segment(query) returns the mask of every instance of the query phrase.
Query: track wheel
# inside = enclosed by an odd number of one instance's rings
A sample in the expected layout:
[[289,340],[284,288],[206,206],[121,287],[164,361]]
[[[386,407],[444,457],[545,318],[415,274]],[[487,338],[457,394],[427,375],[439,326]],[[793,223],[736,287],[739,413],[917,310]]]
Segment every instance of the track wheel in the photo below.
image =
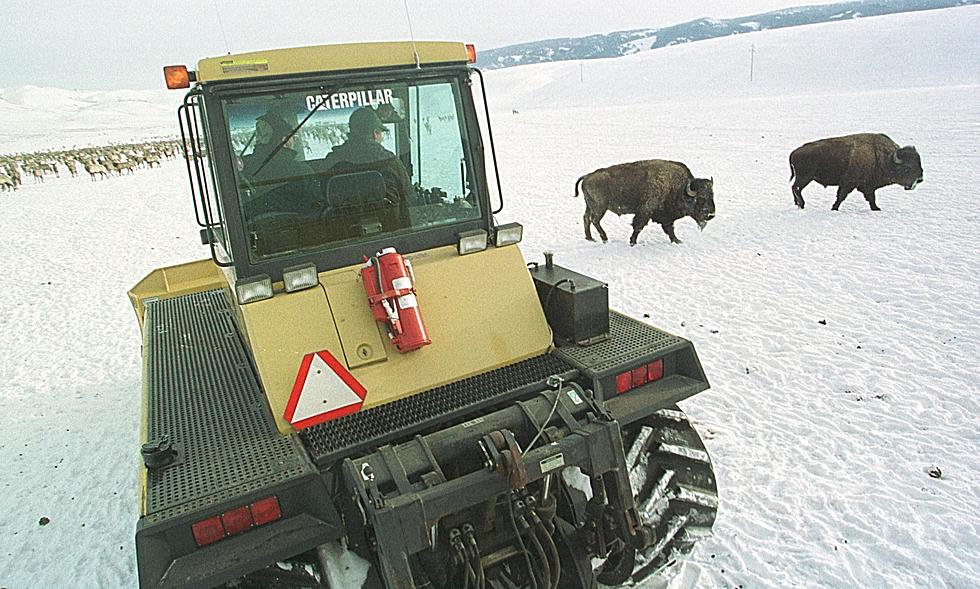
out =
[[676,405],[658,411],[650,417],[630,425],[623,432],[626,460],[637,511],[642,522],[654,527],[657,539],[653,546],[636,555],[631,581],[638,583],[670,564],[678,557],[690,552],[698,539],[709,536],[716,516],[718,503],[717,488],[710,458],[699,436],[684,413]]

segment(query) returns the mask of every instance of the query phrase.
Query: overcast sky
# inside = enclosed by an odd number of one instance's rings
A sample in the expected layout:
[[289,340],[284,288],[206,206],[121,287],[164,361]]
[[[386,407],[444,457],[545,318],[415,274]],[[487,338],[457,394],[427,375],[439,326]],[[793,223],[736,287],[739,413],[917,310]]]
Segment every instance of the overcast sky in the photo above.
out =
[[[28,0],[3,2],[0,42],[0,88],[30,84],[75,89],[163,88],[162,65],[175,63],[195,64],[198,58],[271,48],[343,42],[409,39],[409,29],[404,0],[349,1],[275,0]],[[564,0],[407,0],[417,40],[457,40],[475,43],[478,50],[535,40],[668,25],[704,16],[725,18],[762,12],[789,6],[832,3],[836,0],[795,1],[791,0]]]

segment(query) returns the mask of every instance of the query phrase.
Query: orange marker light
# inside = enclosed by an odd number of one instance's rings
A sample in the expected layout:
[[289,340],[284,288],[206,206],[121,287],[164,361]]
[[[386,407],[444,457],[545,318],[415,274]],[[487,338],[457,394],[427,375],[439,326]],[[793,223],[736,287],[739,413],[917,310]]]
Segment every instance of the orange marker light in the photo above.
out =
[[190,75],[185,65],[177,65],[175,66],[167,66],[163,67],[167,88],[170,89],[190,88]]
[[475,45],[471,44],[466,44],[465,46],[467,57],[468,63],[475,63],[477,58],[476,57],[476,52]]

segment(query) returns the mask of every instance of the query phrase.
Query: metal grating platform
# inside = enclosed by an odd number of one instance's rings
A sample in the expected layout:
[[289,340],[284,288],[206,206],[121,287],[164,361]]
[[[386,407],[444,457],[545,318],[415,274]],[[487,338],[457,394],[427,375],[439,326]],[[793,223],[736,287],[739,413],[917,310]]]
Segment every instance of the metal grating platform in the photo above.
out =
[[558,355],[565,357],[574,364],[586,368],[594,373],[600,373],[606,370],[619,367],[641,356],[653,354],[667,349],[677,344],[684,343],[683,339],[660,330],[640,321],[631,318],[611,310],[609,314],[610,338],[601,342],[582,347],[573,344],[563,345],[558,350]]
[[554,354],[545,354],[518,363],[375,407],[309,428],[301,434],[315,462],[321,466],[332,461],[370,447],[375,447],[397,438],[417,432],[438,423],[451,414],[473,411],[512,399],[521,394],[522,389],[542,383],[548,376],[567,373],[575,369]]
[[145,328],[147,343],[145,375],[147,391],[147,418],[148,440],[168,435],[180,451],[177,463],[165,468],[148,472],[146,506],[148,520],[152,523],[171,518],[195,509],[315,471],[301,447],[292,438],[280,436],[275,426],[232,319],[232,311],[223,291],[215,290],[146,303]]

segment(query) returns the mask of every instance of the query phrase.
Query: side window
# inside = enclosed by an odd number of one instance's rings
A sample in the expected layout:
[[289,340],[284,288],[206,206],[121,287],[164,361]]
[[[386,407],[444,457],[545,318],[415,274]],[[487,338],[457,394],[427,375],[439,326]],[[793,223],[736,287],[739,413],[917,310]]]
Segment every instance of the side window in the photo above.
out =
[[411,171],[417,199],[411,211],[414,225],[430,225],[468,218],[478,214],[474,209],[477,203],[470,184],[471,164],[466,158],[462,139],[465,135],[464,123],[457,114],[462,112],[454,86],[447,82],[412,87],[409,96],[410,127],[412,131],[411,148],[413,167]]

